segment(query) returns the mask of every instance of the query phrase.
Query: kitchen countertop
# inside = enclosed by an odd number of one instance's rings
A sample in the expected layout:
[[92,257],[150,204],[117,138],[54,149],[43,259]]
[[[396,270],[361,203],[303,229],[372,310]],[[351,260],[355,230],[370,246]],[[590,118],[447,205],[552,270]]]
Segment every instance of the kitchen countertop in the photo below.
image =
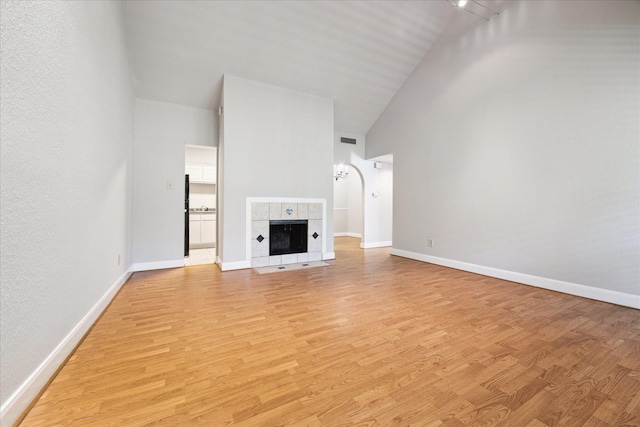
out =
[[217,210],[213,209],[207,210],[193,209],[189,209],[189,213],[200,214],[215,214]]

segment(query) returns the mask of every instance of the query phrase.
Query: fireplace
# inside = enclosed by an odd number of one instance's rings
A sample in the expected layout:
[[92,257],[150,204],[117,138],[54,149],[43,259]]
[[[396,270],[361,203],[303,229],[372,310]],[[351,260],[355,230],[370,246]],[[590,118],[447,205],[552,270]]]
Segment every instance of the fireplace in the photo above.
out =
[[302,253],[307,253],[307,236],[308,220],[271,220],[269,224],[270,229],[269,256]]
[[247,234],[249,238],[247,242],[247,258],[250,262],[251,267],[278,266],[282,265],[318,261],[325,259],[326,205],[326,199],[280,198],[247,198]]

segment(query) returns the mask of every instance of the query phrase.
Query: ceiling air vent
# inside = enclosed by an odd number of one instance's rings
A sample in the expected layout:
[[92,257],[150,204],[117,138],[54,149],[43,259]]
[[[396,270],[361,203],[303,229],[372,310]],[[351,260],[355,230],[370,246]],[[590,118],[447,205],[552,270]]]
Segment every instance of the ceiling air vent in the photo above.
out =
[[341,143],[352,144],[356,145],[356,139],[354,138],[341,137]]

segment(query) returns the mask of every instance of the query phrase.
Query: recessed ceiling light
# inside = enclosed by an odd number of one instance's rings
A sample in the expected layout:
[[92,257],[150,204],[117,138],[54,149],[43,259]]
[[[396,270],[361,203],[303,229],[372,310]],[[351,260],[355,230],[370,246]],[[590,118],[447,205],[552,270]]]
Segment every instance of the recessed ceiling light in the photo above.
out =
[[458,0],[458,7],[464,7],[466,5],[467,1],[468,0]]

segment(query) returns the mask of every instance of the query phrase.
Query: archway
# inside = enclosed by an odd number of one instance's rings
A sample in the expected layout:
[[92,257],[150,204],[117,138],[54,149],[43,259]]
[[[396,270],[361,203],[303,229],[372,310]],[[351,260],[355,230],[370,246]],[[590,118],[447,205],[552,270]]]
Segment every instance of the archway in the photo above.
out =
[[360,169],[351,163],[348,167],[348,173],[346,177],[337,177],[334,181],[334,237],[343,237],[345,236],[360,239],[361,243],[364,233],[364,178]]

